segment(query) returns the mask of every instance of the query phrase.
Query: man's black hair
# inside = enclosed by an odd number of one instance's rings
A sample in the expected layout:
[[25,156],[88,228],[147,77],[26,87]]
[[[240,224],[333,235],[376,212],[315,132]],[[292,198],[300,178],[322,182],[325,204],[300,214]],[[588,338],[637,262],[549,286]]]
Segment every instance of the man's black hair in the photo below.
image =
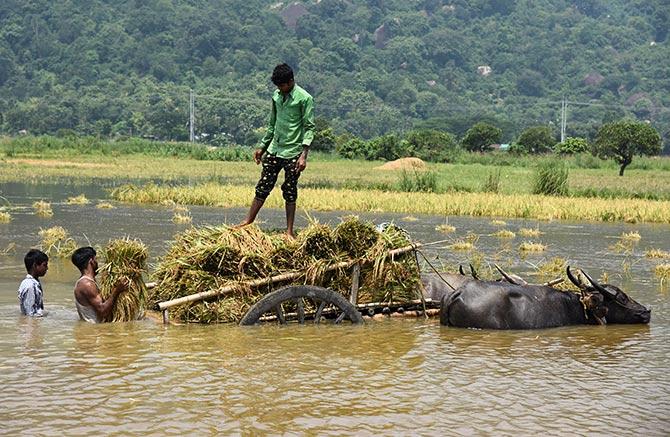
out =
[[272,75],[271,80],[275,85],[279,85],[288,83],[294,79],[294,75],[293,71],[289,65],[285,63],[276,66],[273,71]]
[[90,259],[96,256],[96,252],[94,248],[88,246],[86,247],[82,247],[75,250],[71,257],[72,263],[82,272],[86,267]]
[[36,249],[30,249],[27,253],[24,258],[24,264],[28,273],[34,266],[41,264],[46,261],[48,261],[48,257],[45,253],[40,250]]

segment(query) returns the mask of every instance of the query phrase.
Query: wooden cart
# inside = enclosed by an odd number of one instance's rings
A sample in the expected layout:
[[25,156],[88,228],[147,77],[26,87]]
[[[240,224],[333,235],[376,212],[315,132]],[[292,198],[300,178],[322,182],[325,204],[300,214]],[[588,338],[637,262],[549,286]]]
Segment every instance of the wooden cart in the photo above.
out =
[[[313,285],[292,285],[279,288],[268,293],[250,308],[240,321],[240,325],[251,325],[267,322],[283,324],[294,323],[332,323],[339,324],[344,322],[356,324],[363,323],[363,315],[371,316],[380,313],[389,314],[395,312],[415,311],[425,315],[439,307],[439,303],[425,298],[421,295],[421,299],[404,302],[383,302],[358,304],[358,292],[361,268],[363,261],[353,260],[338,263],[330,266],[327,271],[346,268],[351,269],[351,291],[349,300],[336,291]],[[165,325],[169,322],[169,309],[176,306],[234,293],[240,284],[236,284],[159,303]],[[283,283],[302,277],[304,273],[284,273],[276,276],[245,282],[244,285],[254,288]],[[387,256],[392,259],[396,256],[410,252],[416,253],[417,249],[425,244],[413,244],[405,247],[389,251]]]

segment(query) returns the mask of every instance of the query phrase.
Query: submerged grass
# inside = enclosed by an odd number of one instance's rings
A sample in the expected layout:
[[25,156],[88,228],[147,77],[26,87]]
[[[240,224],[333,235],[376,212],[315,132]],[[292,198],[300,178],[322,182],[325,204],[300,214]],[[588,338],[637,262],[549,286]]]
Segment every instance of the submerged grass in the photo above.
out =
[[60,226],[56,226],[46,229],[40,229],[38,234],[42,238],[41,245],[41,250],[45,252],[47,255],[59,257],[69,257],[73,253],[77,246],[75,240],[71,238],[67,230]]
[[516,234],[512,231],[504,229],[503,229],[494,233],[493,235],[499,238],[510,239],[515,238]]
[[670,282],[670,263],[663,263],[665,264],[660,264],[655,267],[654,271],[655,275],[659,278],[662,286],[668,285]]
[[10,242],[4,249],[0,249],[0,255],[2,255],[4,256],[12,254],[16,252],[16,243],[12,242]]
[[8,212],[6,212],[0,211],[0,223],[7,223],[11,222],[12,218],[11,214]]
[[78,205],[85,205],[90,203],[89,199],[83,194],[80,194],[82,195],[71,197],[70,196],[67,200],[67,204]]
[[[385,256],[389,249],[406,246],[409,242],[399,228],[391,226],[379,233],[371,223],[361,221],[356,217],[348,217],[333,228],[313,221],[292,240],[284,234],[265,233],[254,225],[238,228],[224,226],[191,228],[177,235],[173,244],[159,262],[153,277],[158,285],[149,294],[149,304],[154,307],[160,302],[195,293],[227,286],[236,286],[233,293],[206,301],[175,307],[170,311],[173,317],[186,322],[237,322],[254,302],[272,289],[264,287],[252,290],[244,286],[242,282],[289,272],[300,272],[300,278],[289,283],[324,285],[348,297],[351,285],[350,271],[346,269],[327,272],[328,267],[344,260],[365,260],[361,272],[359,302],[385,301],[390,299],[409,300],[419,297],[419,269],[412,256],[399,256],[392,260]],[[287,284],[274,284],[274,289]]]
[[659,249],[650,249],[645,252],[645,256],[648,258],[670,258],[670,252]]
[[147,291],[143,276],[147,271],[147,264],[148,252],[146,247],[140,240],[127,238],[110,241],[102,251],[103,262],[98,270],[101,272],[100,281],[101,296],[105,299],[110,296],[114,287],[120,280],[128,283],[128,290],[118,296],[113,309],[112,321],[130,321],[139,319],[143,316],[146,303]]
[[543,233],[538,228],[532,229],[534,228],[523,228],[519,229],[518,234],[523,237],[529,237],[527,238],[537,237],[541,236]]
[[109,202],[103,201],[101,202],[99,202],[96,206],[96,208],[101,209],[112,209],[116,208],[114,205]]
[[547,246],[543,244],[539,243],[531,242],[524,242],[519,246],[519,250],[523,252],[541,252],[545,250]]
[[[637,199],[615,202],[604,199],[589,199],[531,195],[507,195],[491,193],[472,193],[466,196],[455,193],[416,193],[410,194],[371,190],[367,191],[316,189],[305,188],[300,191],[301,207],[312,210],[330,211],[337,210],[378,211],[419,214],[463,215],[485,217],[531,218],[617,222],[645,222],[670,223],[670,201],[654,201]],[[112,197],[117,200],[135,203],[161,203],[166,200],[188,204],[227,207],[247,206],[253,194],[253,188],[245,186],[206,183],[194,186],[163,186],[148,184],[143,186],[125,185],[112,191]],[[283,207],[283,200],[278,192],[273,192],[266,201],[266,206],[278,208]]]
[[33,203],[33,207],[37,216],[44,217],[48,218],[53,216],[53,211],[50,203],[42,200]]

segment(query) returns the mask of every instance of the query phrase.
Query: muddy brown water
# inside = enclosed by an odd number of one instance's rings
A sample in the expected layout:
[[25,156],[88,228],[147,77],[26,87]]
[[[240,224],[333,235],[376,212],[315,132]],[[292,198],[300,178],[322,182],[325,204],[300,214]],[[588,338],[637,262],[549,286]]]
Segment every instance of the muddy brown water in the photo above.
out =
[[[68,261],[52,259],[49,272],[43,280],[48,317],[30,320],[19,315],[15,289],[25,273],[21,256],[39,242],[38,229],[62,224],[81,243],[103,244],[109,239],[129,235],[144,240],[154,258],[162,254],[174,234],[185,227],[171,222],[172,212],[168,207],[120,205],[114,210],[96,210],[95,200],[106,195],[98,186],[39,186],[0,183],[0,195],[15,207],[10,224],[0,224],[0,249],[16,242],[17,252],[0,258],[0,430],[6,435],[161,434],[226,434],[497,435],[667,435],[670,431],[670,295],[653,275],[653,267],[662,261],[645,259],[644,252],[650,248],[670,250],[670,226],[660,225],[507,220],[506,230],[538,226],[545,234],[536,240],[548,245],[545,252],[520,258],[516,246],[529,239],[518,236],[509,243],[490,235],[500,228],[487,218],[449,217],[459,238],[471,231],[480,236],[476,244],[487,260],[512,263],[511,271],[527,275],[542,262],[558,255],[598,277],[604,272],[638,301],[652,308],[652,322],[647,326],[570,327],[535,331],[483,331],[441,327],[437,320],[389,319],[358,326],[239,327],[228,325],[161,326],[149,321],[91,326],[78,321],[71,288],[78,275]],[[434,230],[445,217],[365,213],[359,216],[377,222],[394,220],[423,243],[448,238]],[[193,225],[235,223],[243,217],[245,210],[192,207]],[[468,255],[439,245],[425,250],[433,264],[467,262]],[[610,248],[623,232],[638,231],[642,238],[631,254],[616,254]],[[54,218],[42,219],[32,215],[31,202],[42,198],[53,202]],[[271,228],[283,226],[283,210],[262,210],[261,227]],[[83,192],[95,202],[90,205],[65,205],[63,199]],[[322,222],[336,223],[342,213],[309,213]],[[298,228],[307,222],[300,216]]]

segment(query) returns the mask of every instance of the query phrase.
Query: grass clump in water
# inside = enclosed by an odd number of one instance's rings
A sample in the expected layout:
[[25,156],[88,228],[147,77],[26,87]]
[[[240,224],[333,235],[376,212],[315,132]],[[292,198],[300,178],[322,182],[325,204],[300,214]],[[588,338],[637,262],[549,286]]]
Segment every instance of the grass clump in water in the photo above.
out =
[[33,207],[37,216],[44,217],[52,217],[53,215],[53,211],[49,202],[44,201],[40,200],[33,203]]
[[544,233],[539,230],[539,228],[531,229],[533,228],[520,228],[518,232],[520,236],[525,237],[531,238],[534,237],[538,237],[542,235]]
[[506,226],[507,224],[505,221],[497,219],[493,219],[495,220],[491,220],[490,224],[496,226]]
[[446,234],[455,232],[456,229],[455,226],[450,225],[445,223],[445,224],[438,225],[435,229],[440,232]]
[[529,242],[524,242],[519,246],[519,250],[523,252],[541,252],[545,250],[547,246],[543,244],[539,243]]
[[626,233],[625,231],[619,238],[623,241],[639,242],[641,240],[641,236],[638,232],[634,231],[633,231]]
[[172,218],[172,221],[177,224],[190,224],[192,221],[192,217],[187,213],[188,214],[184,214],[177,212],[175,212]]
[[655,267],[654,271],[655,275],[659,278],[662,286],[667,285],[670,281],[670,263],[663,263],[665,264],[660,264]]
[[41,250],[50,256],[63,257],[68,257],[73,253],[77,246],[75,240],[71,238],[67,230],[60,226],[56,226],[46,229],[40,229],[38,234],[42,239],[41,246]]
[[11,222],[12,218],[11,214],[8,212],[6,212],[0,211],[0,223],[7,223]]
[[73,197],[69,197],[67,200],[67,204],[78,205],[82,205],[89,204],[90,202],[88,198],[83,194],[81,194],[81,195]]
[[510,239],[515,238],[516,234],[512,231],[503,229],[494,233],[493,235],[499,238]]
[[112,321],[130,321],[139,319],[143,317],[147,296],[147,291],[143,277],[147,270],[147,264],[148,252],[146,247],[140,240],[127,238],[111,240],[102,251],[102,257],[104,261],[99,270],[101,272],[100,281],[101,295],[105,299],[110,296],[115,285],[120,281],[125,281],[128,285],[128,290],[120,294],[115,303],[112,315]]
[[670,258],[670,252],[659,249],[650,249],[645,252],[645,256],[648,258]]
[[99,202],[96,206],[96,208],[101,209],[112,209],[116,208],[114,205],[109,202],[103,201],[104,202]]
[[4,249],[0,249],[0,255],[8,255],[12,254],[16,252],[16,243],[12,242],[11,241]]

